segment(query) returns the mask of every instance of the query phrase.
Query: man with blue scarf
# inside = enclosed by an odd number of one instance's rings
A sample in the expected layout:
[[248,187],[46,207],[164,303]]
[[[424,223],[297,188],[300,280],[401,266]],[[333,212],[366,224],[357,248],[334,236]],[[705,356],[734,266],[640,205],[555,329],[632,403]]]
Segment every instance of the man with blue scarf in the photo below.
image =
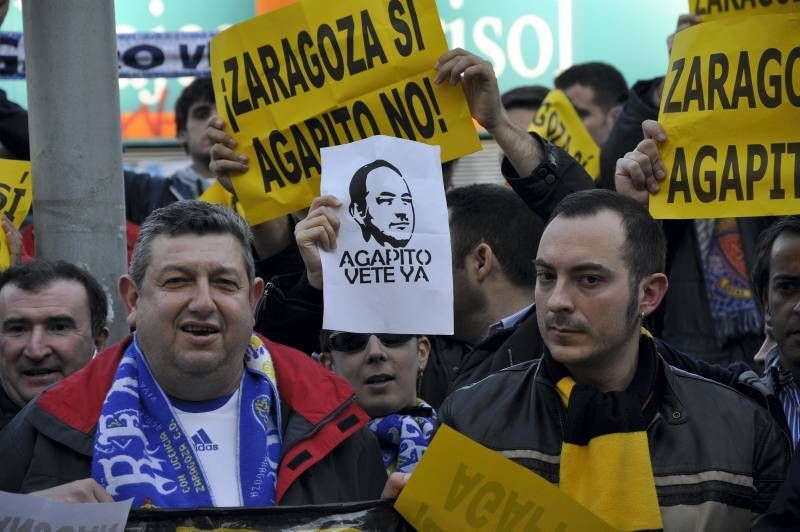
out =
[[0,442],[0,453],[5,463],[0,474],[0,490],[26,493],[38,490],[54,498],[73,502],[134,499],[133,507],[182,508],[222,506],[264,507],[279,504],[320,504],[379,498],[385,479],[380,448],[365,427],[369,418],[355,403],[352,390],[344,381],[324,370],[303,354],[253,334],[253,311],[263,290],[263,281],[254,275],[251,229],[234,213],[218,206],[187,200],[155,211],[141,227],[129,273],[120,280],[120,294],[128,309],[128,321],[135,333],[96,357],[88,366],[33,400],[7,428]]

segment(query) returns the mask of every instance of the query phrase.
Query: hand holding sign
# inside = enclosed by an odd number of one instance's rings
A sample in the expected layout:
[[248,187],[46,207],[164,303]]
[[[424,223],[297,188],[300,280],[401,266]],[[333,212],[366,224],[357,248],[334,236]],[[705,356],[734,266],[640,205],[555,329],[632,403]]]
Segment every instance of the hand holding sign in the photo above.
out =
[[658,145],[668,140],[658,121],[648,120],[642,123],[644,140],[639,143],[634,151],[626,153],[624,157],[617,160],[615,175],[615,186],[617,191],[636,200],[644,205],[648,205],[650,195],[659,192],[659,182],[664,180],[666,174],[660,155]]
[[214,116],[209,119],[206,130],[206,135],[212,143],[209,168],[223,188],[230,193],[234,193],[234,188],[230,178],[242,174],[249,169],[247,156],[234,151],[237,145],[236,140],[225,132],[225,123],[221,118]]
[[460,80],[472,116],[489,132],[499,125],[505,112],[502,106],[499,92],[498,83],[491,63],[476,56],[462,49],[458,48],[449,51],[442,55],[438,60],[435,67],[437,71],[435,82],[439,84],[448,79],[451,85],[456,85]]
[[340,225],[339,215],[332,209],[339,209],[343,204],[334,196],[328,195],[315,198],[305,219],[298,223],[295,229],[295,239],[302,258],[306,267],[306,273],[310,286],[322,290],[323,283],[322,265],[320,255],[320,248],[331,253],[336,247],[336,240]]
[[3,216],[2,221],[3,230],[8,247],[9,259],[9,267],[13,267],[22,263],[22,253],[23,249],[22,236],[20,232],[14,224],[12,220],[5,216]]
[[[650,210],[653,217],[679,219],[779,215],[795,213],[800,195],[800,146],[795,125],[800,117],[800,88],[797,81],[800,70],[800,48],[794,38],[800,19],[800,13],[744,17],[731,17],[685,29],[676,36],[665,81],[659,120],[669,137],[659,148],[667,170],[667,179],[662,191],[651,199]],[[743,36],[735,44],[730,41],[730,34]]]
[[47,489],[31,493],[33,495],[44,497],[55,501],[67,503],[82,503],[115,502],[111,496],[98,482],[91,478],[86,478],[57,486]]

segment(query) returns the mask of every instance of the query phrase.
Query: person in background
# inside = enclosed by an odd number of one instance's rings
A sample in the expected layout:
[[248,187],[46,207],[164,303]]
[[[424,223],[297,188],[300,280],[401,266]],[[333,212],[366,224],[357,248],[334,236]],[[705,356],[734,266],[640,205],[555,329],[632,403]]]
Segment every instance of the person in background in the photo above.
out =
[[40,260],[14,266],[0,273],[0,429],[4,428],[19,411],[45,389],[85,366],[104,345],[108,336],[106,322],[108,311],[108,299],[100,284],[85,270],[67,262]]
[[501,102],[506,112],[514,123],[521,128],[526,129],[529,127],[542,102],[549,91],[549,88],[539,85],[517,87],[505,92],[501,96]]
[[628,93],[628,86],[622,74],[614,67],[606,63],[598,62],[590,62],[571,66],[559,74],[554,81],[555,87],[566,94],[588,131],[597,144],[602,148],[614,126],[619,116]]

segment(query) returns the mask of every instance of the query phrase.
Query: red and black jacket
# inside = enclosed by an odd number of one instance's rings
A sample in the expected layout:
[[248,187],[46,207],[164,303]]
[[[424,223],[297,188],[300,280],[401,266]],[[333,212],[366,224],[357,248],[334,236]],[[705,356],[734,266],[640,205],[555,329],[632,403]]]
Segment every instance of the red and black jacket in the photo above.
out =
[[[369,418],[355,402],[353,391],[344,380],[320,366],[303,353],[264,339],[273,361],[281,400],[283,444],[276,494],[277,504],[320,504],[379,499],[386,477],[377,443],[364,427]],[[0,490],[26,493],[89,477],[97,421],[120,360],[130,341],[129,337],[101,353],[86,366],[55,385],[29,404],[0,434],[0,454],[4,463],[0,471]]]

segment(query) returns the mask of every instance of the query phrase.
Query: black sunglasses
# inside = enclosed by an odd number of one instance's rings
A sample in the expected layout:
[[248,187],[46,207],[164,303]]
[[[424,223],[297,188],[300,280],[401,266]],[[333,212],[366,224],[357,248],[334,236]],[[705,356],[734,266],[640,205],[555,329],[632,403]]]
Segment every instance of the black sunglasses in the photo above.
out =
[[[366,333],[334,332],[328,337],[327,346],[327,350],[334,350],[342,352],[355,352],[364,349],[368,343],[370,338],[373,334]],[[416,335],[407,334],[374,334],[384,346],[389,347],[395,347],[404,344]]]

